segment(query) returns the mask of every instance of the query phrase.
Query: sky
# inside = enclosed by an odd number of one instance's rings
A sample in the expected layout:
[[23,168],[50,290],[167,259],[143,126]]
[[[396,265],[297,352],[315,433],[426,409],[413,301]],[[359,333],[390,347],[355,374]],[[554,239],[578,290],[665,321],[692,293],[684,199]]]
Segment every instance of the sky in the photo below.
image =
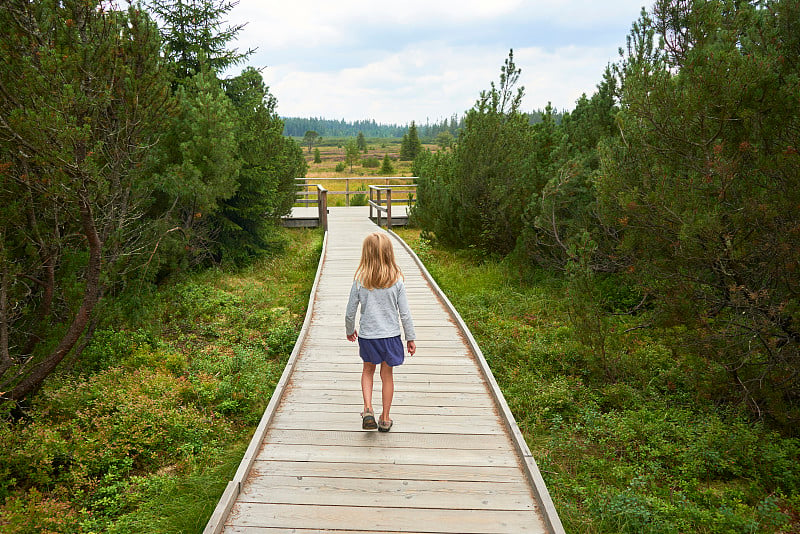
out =
[[229,24],[246,24],[230,47],[240,49],[257,48],[247,61],[224,74],[232,76],[248,65],[259,69],[276,100],[280,116],[354,120],[371,119],[383,124],[425,124],[465,113],[498,76],[511,48],[521,74],[519,84],[525,88],[523,111],[542,109],[550,102],[557,110],[571,110],[582,93],[593,94],[606,66],[619,59],[618,52],[643,6],[650,8],[650,4],[640,0],[408,0],[387,2],[380,0],[242,0],[227,14]]

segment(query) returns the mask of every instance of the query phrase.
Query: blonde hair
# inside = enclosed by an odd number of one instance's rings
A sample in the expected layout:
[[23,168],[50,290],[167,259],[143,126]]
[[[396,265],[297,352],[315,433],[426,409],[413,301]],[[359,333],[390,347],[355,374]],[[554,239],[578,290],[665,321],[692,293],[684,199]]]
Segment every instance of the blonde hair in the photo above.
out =
[[403,279],[403,274],[396,262],[391,241],[387,234],[383,232],[374,232],[366,237],[363,242],[361,258],[354,277],[367,289],[386,288],[393,286],[398,280]]

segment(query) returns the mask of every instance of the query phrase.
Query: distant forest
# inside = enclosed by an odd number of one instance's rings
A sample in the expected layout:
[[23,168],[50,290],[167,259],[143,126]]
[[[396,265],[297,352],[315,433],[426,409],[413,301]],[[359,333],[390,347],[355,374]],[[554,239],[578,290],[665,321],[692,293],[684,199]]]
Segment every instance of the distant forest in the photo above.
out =
[[[323,137],[345,137],[356,136],[361,132],[365,137],[380,138],[400,138],[407,132],[409,124],[380,124],[373,120],[348,121],[313,117],[312,118],[284,117],[284,136],[303,137],[307,131],[314,131]],[[445,119],[440,122],[421,124],[417,125],[420,137],[435,137],[438,133],[447,130],[454,134],[463,126],[463,117],[454,116],[449,119]]]
[[[366,137],[375,138],[401,138],[407,131],[410,124],[378,124],[374,119],[349,122],[344,120],[317,118],[283,117],[284,125],[284,136],[303,137],[307,131],[314,131],[323,137],[354,137],[361,133]],[[418,134],[422,139],[434,139],[440,132],[447,131],[456,136],[464,125],[464,116],[460,116],[454,115],[439,122],[417,124]],[[530,112],[529,118],[531,125],[541,122],[544,110]],[[563,113],[553,112],[553,116],[558,124]]]

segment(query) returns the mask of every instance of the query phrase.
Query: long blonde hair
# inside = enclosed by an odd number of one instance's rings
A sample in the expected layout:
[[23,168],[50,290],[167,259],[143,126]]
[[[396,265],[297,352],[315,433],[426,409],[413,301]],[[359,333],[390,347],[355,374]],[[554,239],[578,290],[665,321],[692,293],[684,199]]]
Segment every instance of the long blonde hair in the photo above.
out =
[[386,288],[393,286],[398,280],[403,279],[403,274],[396,262],[391,241],[385,232],[374,232],[366,237],[363,242],[361,258],[354,277],[367,289]]

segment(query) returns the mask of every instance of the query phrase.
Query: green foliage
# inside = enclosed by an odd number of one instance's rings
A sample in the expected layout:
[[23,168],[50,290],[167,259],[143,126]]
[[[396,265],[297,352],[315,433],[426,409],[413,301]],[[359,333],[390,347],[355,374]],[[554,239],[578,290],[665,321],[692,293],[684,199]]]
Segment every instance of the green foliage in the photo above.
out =
[[[366,193],[353,194],[350,200],[350,206],[364,206],[368,205],[368,198]],[[358,187],[358,191],[367,191],[367,184],[362,182]]]
[[439,133],[436,137],[436,144],[442,148],[442,149],[446,149],[452,147],[455,141],[453,134],[446,130]]
[[[800,52],[797,2],[742,3],[731,0],[676,2],[660,0],[633,27],[619,64],[609,66],[592,97],[581,96],[572,112],[560,115],[549,107],[529,117],[518,112],[522,92],[512,93],[519,73],[510,55],[502,70],[499,85],[484,93],[467,116],[453,151],[418,157],[413,168],[418,179],[418,201],[411,214],[426,234],[441,243],[510,257],[522,264],[531,263],[569,273],[575,331],[587,350],[606,354],[607,313],[641,312],[642,305],[655,313],[638,327],[681,325],[685,330],[673,340],[675,350],[688,350],[698,357],[709,386],[706,391],[720,402],[747,405],[754,416],[796,434],[800,417],[800,305],[796,275],[800,261],[800,188],[798,62],[786,61]],[[614,303],[599,298],[599,273],[626,273],[622,286],[632,289]],[[610,359],[603,365],[613,376],[616,363]]]
[[155,183],[142,166],[149,156],[148,148],[159,139],[161,124],[172,108],[166,64],[159,56],[158,30],[146,13],[136,8],[106,11],[96,2],[13,2],[5,2],[0,13],[0,83],[4,96],[0,100],[0,202],[4,206],[0,215],[0,319],[4,334],[0,336],[0,388],[4,398],[20,399],[31,393],[79,342],[102,295],[126,284],[145,263],[144,250],[152,249],[158,227],[142,217]]
[[519,111],[523,89],[513,92],[520,73],[513,61],[513,53],[510,53],[501,71],[499,88],[492,83],[490,91],[482,93],[476,104],[467,114],[458,144],[453,151],[422,157],[418,164],[415,160],[414,173],[419,177],[415,215],[422,226],[443,242],[459,246],[476,246],[488,251],[505,254],[514,249],[522,224],[523,206],[519,199],[526,199],[539,192],[544,184],[544,178],[529,172],[536,146],[533,127],[529,125],[527,116]]
[[357,145],[360,151],[367,152],[367,144],[363,132],[359,131],[356,139]]
[[350,171],[352,172],[353,165],[359,162],[361,158],[359,149],[357,141],[354,139],[348,139],[345,145],[345,164],[350,166]]
[[338,172],[343,172],[346,168],[346,164],[343,162],[338,162],[335,167],[335,171]]
[[408,161],[414,160],[422,151],[422,145],[419,139],[415,122],[412,121],[406,134],[404,134],[401,142],[400,159]]
[[305,132],[303,139],[304,144],[308,146],[308,151],[310,154],[312,148],[316,143],[320,142],[321,138],[319,134],[316,131],[310,130]]
[[175,78],[179,80],[188,78],[207,68],[215,72],[220,72],[245,60],[255,50],[248,50],[243,53],[227,48],[229,42],[234,41],[245,24],[223,27],[225,17],[239,2],[224,0],[145,0],[145,4],[151,12],[155,14],[162,25],[161,32],[164,44],[164,51],[174,71]]
[[239,145],[235,153],[241,165],[237,179],[238,184],[234,196],[221,202],[221,210],[212,217],[211,225],[219,230],[215,251],[218,257],[242,265],[254,257],[269,251],[274,245],[272,236],[280,217],[289,213],[295,200],[295,178],[304,176],[307,168],[301,149],[293,140],[285,138],[281,135],[283,124],[275,112],[276,99],[268,92],[259,72],[249,67],[240,75],[225,81],[226,92],[235,109],[237,117],[236,139]]
[[548,105],[535,126],[537,153],[532,161],[540,162],[532,170],[538,173],[537,182],[544,183],[540,193],[532,197],[523,218],[525,224],[519,244],[524,255],[539,264],[562,269],[573,259],[569,249],[576,246],[586,232],[597,245],[589,260],[594,270],[613,270],[616,266],[608,253],[616,243],[609,236],[615,234],[597,218],[596,192],[594,184],[599,166],[598,143],[615,135],[614,125],[616,82],[610,70],[607,70],[597,92],[588,100],[584,94],[578,101],[574,110],[562,117],[561,124],[557,126],[553,110]]
[[106,303],[108,318],[86,350],[91,356],[81,372],[53,377],[32,401],[23,420],[11,422],[5,409],[0,420],[0,439],[4,445],[0,458],[0,520],[5,532],[38,532],[45,528],[55,532],[160,532],[202,529],[240,458],[242,450],[270,397],[296,339],[321,248],[321,235],[313,231],[292,232],[292,242],[281,256],[262,260],[238,271],[205,271],[178,283],[166,284],[142,303],[142,314],[128,324],[120,322],[111,300]]
[[316,163],[321,163],[321,154],[319,149],[318,147],[314,149],[314,157],[313,162]]
[[362,166],[366,168],[377,168],[381,166],[381,162],[375,157],[367,157],[362,160]]
[[622,81],[622,108],[617,119],[622,135],[603,144],[597,189],[600,212],[607,225],[618,227],[619,244],[614,253],[625,261],[636,282],[656,299],[662,323],[682,322],[692,328],[694,350],[708,358],[708,366],[724,369],[730,386],[716,395],[749,405],[756,417],[767,417],[795,432],[800,418],[800,321],[796,271],[800,261],[800,156],[800,102],[796,97],[800,81],[799,63],[784,60],[800,51],[796,30],[797,6],[791,2],[773,2],[768,7],[721,1],[693,4],[656,3],[652,18],[645,13],[632,30],[626,53],[616,70]]
[[[413,230],[401,230],[458,310],[476,338],[540,468],[567,531],[602,533],[746,532],[789,533],[796,525],[800,492],[800,439],[784,437],[764,424],[750,421],[745,412],[719,407],[708,393],[707,375],[697,368],[704,363],[690,351],[672,348],[673,338],[682,336],[682,327],[631,329],[655,312],[643,309],[642,316],[604,317],[605,353],[587,349],[572,318],[576,305],[570,292],[577,282],[574,276],[562,276],[540,269],[523,269],[511,259],[494,260],[469,250],[448,250],[417,237]],[[594,278],[584,281],[602,304],[622,303],[633,297],[622,290],[606,291],[619,283],[621,274],[599,277],[583,263],[570,267]]]
[[392,161],[387,152],[384,157],[382,161],[381,166],[380,173],[386,175],[393,174],[395,171],[393,164],[392,166]]

